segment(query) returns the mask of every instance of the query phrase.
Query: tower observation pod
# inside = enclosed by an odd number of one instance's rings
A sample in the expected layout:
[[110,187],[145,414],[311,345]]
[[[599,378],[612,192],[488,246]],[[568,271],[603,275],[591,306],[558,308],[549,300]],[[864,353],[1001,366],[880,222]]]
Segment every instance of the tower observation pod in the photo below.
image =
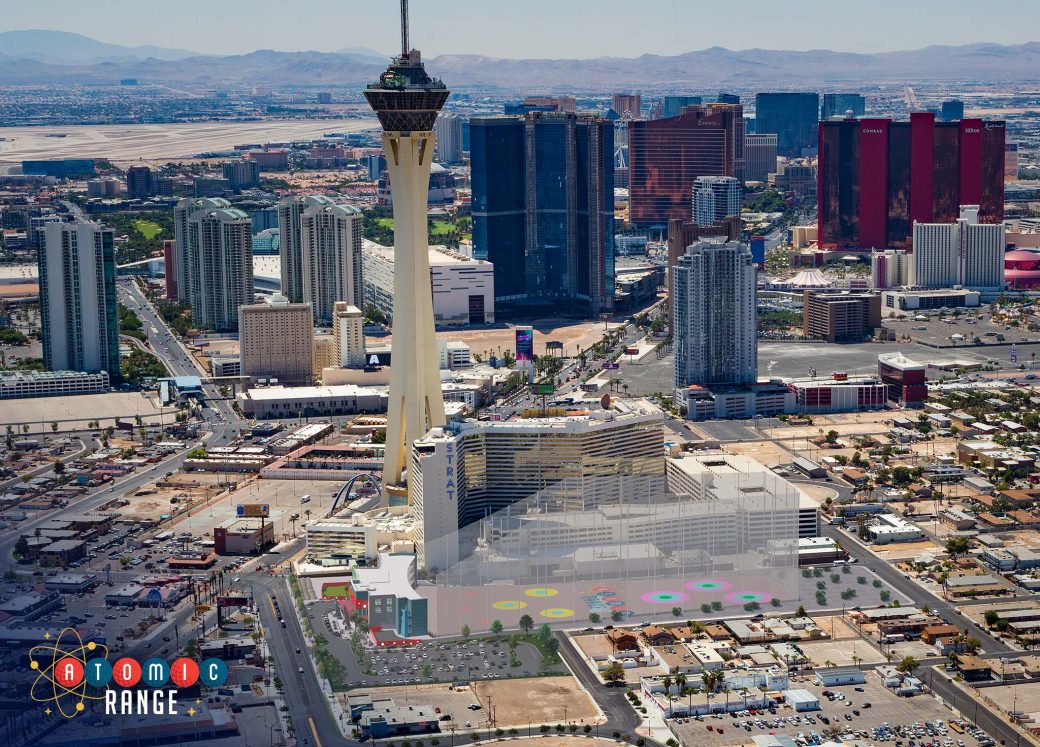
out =
[[428,249],[427,198],[435,142],[434,123],[450,92],[442,82],[427,75],[418,50],[409,49],[407,0],[401,0],[401,51],[377,82],[366,87],[364,96],[382,124],[382,144],[391,186],[394,224],[394,282],[392,336],[393,341],[383,479],[383,503],[398,502],[408,495],[404,472],[411,459],[412,444],[431,428],[446,424],[439,374],[439,361],[436,343]]

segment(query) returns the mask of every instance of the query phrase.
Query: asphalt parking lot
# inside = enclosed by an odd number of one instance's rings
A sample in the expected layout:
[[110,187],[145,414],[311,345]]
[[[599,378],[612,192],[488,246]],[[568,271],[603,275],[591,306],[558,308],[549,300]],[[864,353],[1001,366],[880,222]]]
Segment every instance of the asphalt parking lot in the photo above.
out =
[[[673,719],[668,722],[680,743],[721,747],[751,743],[753,735],[786,735],[797,739],[800,734],[807,744],[818,744],[827,740],[828,732],[836,729],[865,744],[878,744],[950,747],[981,747],[980,742],[968,733],[960,734],[945,726],[955,715],[930,694],[907,698],[897,696],[883,685],[876,674],[868,672],[865,685],[824,688],[800,678],[792,678],[791,687],[805,689],[820,698],[821,707],[819,711],[796,713],[790,706],[780,705],[775,715],[726,715],[722,718],[705,717],[700,721],[693,719]],[[825,690],[844,697],[830,701],[821,693]],[[938,729],[934,723],[937,719],[944,723]],[[929,721],[932,735],[924,723]]]
[[[324,602],[307,606],[313,630],[325,636],[329,643],[329,650],[348,669],[348,681],[351,687],[373,687],[429,683],[489,680],[535,676],[544,671],[540,650],[528,643],[520,642],[515,646],[515,656],[510,656],[508,635],[499,640],[476,638],[465,640],[432,641],[411,646],[377,648],[370,645],[365,648],[366,667],[358,662],[348,640],[338,635],[326,619],[329,614],[338,615],[333,602]],[[563,672],[567,669],[562,661],[548,670]]]
[[[961,348],[945,350],[930,349],[913,343],[880,343],[836,344],[791,342],[785,343],[759,341],[758,349],[758,371],[760,377],[808,378],[810,368],[815,368],[818,377],[825,377],[835,372],[846,372],[852,374],[877,374],[877,356],[883,353],[899,351],[914,359],[927,363],[932,360],[960,357]],[[622,359],[619,377],[623,383],[629,385],[628,394],[632,396],[648,395],[657,392],[671,392],[674,388],[674,355],[670,353],[661,359],[651,356],[638,363],[629,363]],[[989,352],[996,357],[1003,355],[1007,348],[996,348]]]
[[[941,318],[933,312],[926,320],[909,317],[903,321],[888,317],[884,321],[884,326],[894,331],[899,336],[907,335],[914,340],[929,345],[947,346],[951,344],[950,336],[960,334],[970,342],[976,335],[985,345],[1000,342],[1033,344],[1040,343],[1040,335],[1029,331],[1024,327],[1011,327],[991,321],[988,306],[977,309],[964,309],[957,318],[951,315]],[[1005,337],[1002,342],[997,335]]]

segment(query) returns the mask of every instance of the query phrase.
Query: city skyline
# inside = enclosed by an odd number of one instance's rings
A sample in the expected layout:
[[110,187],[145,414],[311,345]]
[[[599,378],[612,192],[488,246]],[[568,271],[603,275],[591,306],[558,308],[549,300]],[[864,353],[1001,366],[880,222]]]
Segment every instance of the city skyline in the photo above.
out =
[[[941,3],[930,0],[910,5],[884,0],[858,10],[817,0],[798,0],[781,7],[761,0],[745,2],[739,27],[728,23],[729,9],[709,6],[681,8],[661,0],[653,0],[640,6],[646,18],[667,16],[671,22],[662,25],[618,23],[618,14],[626,11],[620,0],[597,2],[595,14],[589,14],[590,3],[559,4],[537,0],[512,8],[503,5],[493,16],[482,12],[473,0],[453,0],[444,4],[416,3],[412,9],[414,24],[424,32],[416,42],[432,57],[446,53],[528,58],[637,57],[643,54],[673,55],[718,46],[736,50],[761,48],[791,50],[830,49],[847,52],[885,52],[917,49],[928,46],[994,42],[1006,44],[1034,42],[1040,7],[1025,0],[1004,0],[1001,13],[963,0]],[[133,46],[150,44],[186,48],[201,54],[240,54],[263,49],[286,51],[333,51],[345,48],[366,48],[384,54],[397,47],[394,4],[358,6],[346,3],[325,8],[325,23],[302,26],[269,22],[283,7],[269,0],[249,3],[233,0],[215,7],[197,0],[187,0],[176,7],[153,2],[132,3],[121,0],[106,5],[107,13],[67,0],[51,0],[40,4],[7,8],[3,30],[44,29],[81,33],[105,42]],[[227,36],[227,23],[196,24],[199,14],[239,24],[248,32],[232,40]],[[586,33],[576,38],[571,31],[579,23]],[[544,16],[551,13],[557,22],[545,25]],[[344,37],[343,29],[366,29]],[[1004,22],[1011,15],[1017,20],[1013,25]]]

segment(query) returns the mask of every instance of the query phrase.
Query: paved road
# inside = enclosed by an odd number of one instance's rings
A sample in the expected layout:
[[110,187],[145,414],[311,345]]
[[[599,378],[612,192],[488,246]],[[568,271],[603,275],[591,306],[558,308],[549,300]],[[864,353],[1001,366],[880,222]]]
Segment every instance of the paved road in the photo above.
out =
[[[200,370],[195,360],[168,327],[161,316],[146,298],[133,278],[120,278],[118,286],[119,300],[138,315],[147,338],[150,349],[164,361],[174,376],[206,376],[205,372]],[[230,402],[222,398],[213,384],[203,384],[208,408],[215,412],[217,422],[234,423],[242,422],[233,409]],[[153,327],[157,332],[153,333]]]
[[919,606],[926,605],[933,611],[958,628],[972,630],[972,635],[981,641],[983,650],[988,654],[1003,654],[1016,653],[1007,644],[991,635],[967,617],[955,611],[954,605],[930,593],[859,543],[850,533],[842,531],[836,526],[824,525],[821,530],[824,535],[839,540],[844,548],[863,565],[869,568],[906,598]]
[[[976,724],[1002,745],[1019,745],[1023,742],[1021,733],[999,714],[994,712],[967,693],[963,691],[943,676],[937,673],[931,667],[917,672],[933,691],[942,697],[946,703],[957,710],[965,718]],[[1024,743],[1031,744],[1027,738]]]
[[[297,654],[295,650],[306,651],[306,643],[294,607],[294,603],[283,577],[248,572],[243,576],[252,586],[257,609],[265,634],[265,639],[283,685],[282,695],[288,708],[298,739],[314,743],[315,736],[321,746],[342,745],[355,747],[361,743],[343,736],[329,705],[329,694],[323,690],[310,663],[310,657],[304,653]],[[270,601],[272,597],[276,597],[287,627],[282,628]]]
[[615,730],[620,732],[627,741],[634,743],[641,736],[635,732],[642,721],[625,697],[626,687],[608,687],[599,680],[588,667],[568,637],[561,630],[554,633],[560,643],[560,653],[572,671],[584,687],[594,699],[607,718],[606,724],[600,724],[598,730],[600,735],[608,736]]

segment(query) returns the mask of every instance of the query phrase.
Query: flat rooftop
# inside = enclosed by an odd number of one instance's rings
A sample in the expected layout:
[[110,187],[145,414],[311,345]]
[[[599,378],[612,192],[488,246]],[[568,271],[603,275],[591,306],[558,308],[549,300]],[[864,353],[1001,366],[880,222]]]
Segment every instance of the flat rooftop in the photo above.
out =
[[[471,258],[448,249],[445,245],[430,245],[429,250],[429,261],[431,268],[437,266],[466,264],[477,265],[485,265],[491,268],[491,263],[485,260]],[[369,240],[363,240],[362,246],[364,251],[369,254],[392,264],[394,260],[394,248],[382,245]]]
[[376,595],[393,595],[397,597],[415,600],[424,598],[413,589],[410,578],[410,570],[415,557],[411,555],[392,555],[385,553],[379,553],[379,566],[375,568],[359,568],[355,570],[354,583],[355,587]]

